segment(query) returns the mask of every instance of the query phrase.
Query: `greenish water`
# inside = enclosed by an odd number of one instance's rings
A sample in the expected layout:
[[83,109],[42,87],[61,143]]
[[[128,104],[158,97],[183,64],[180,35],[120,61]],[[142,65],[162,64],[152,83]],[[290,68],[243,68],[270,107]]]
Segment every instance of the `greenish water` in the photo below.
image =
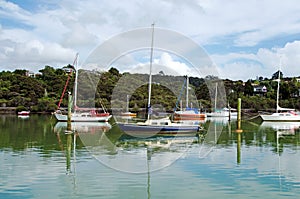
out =
[[14,115],[10,116],[0,116],[0,198],[113,198],[199,198],[284,198],[288,197],[295,198],[300,196],[300,159],[299,154],[300,146],[299,123],[278,123],[242,122],[243,133],[236,133],[236,122],[218,121],[207,121],[203,124],[207,132],[200,135],[165,137],[156,137],[141,139],[125,136],[120,131],[117,126],[110,124],[73,123],[72,129],[76,130],[76,134],[65,134],[66,123],[56,123],[55,119],[50,116],[43,116],[33,115],[28,118],[20,118]]

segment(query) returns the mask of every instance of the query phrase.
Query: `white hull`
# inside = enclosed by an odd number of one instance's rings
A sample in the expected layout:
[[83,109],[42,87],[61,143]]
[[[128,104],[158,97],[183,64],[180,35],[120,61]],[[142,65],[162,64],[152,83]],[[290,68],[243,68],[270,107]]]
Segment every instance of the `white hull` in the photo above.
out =
[[237,117],[237,112],[230,112],[230,113],[227,111],[219,111],[221,112],[216,112],[206,113],[207,117],[230,117],[228,116],[233,117]]
[[19,114],[17,115],[22,116],[26,116],[30,115],[30,111],[22,111],[17,113]]
[[300,121],[300,115],[297,115],[289,113],[274,113],[270,115],[260,115],[263,121]]
[[[91,116],[87,114],[86,115],[82,114],[78,115],[79,114],[73,114],[71,117],[71,121],[74,122],[108,122],[112,115],[104,116]],[[67,115],[65,115],[58,113],[54,113],[55,116],[58,121],[68,121]]]
[[174,120],[178,121],[179,120],[204,120],[206,118],[206,114],[202,113],[196,113],[195,111],[191,110],[187,110],[185,111],[175,111],[174,116]]

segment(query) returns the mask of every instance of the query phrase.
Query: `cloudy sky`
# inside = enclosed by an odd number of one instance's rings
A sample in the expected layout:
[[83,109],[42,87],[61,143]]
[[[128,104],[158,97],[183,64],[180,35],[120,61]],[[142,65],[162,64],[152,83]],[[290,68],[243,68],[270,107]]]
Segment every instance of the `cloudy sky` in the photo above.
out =
[[[154,21],[157,27],[175,31],[191,39],[204,49],[217,67],[220,77],[236,80],[254,79],[258,76],[269,77],[278,69],[281,59],[281,66],[284,76],[300,76],[300,6],[298,0],[231,0],[227,1],[221,0],[129,0],[125,1],[113,0],[80,0],[76,1],[66,0],[0,0],[0,70],[12,70],[26,68],[36,72],[47,64],[56,68],[73,62],[76,53],[80,53],[80,60],[85,60],[96,47],[112,37],[121,33],[135,29],[149,27]],[[155,57],[155,62],[162,63],[175,70],[183,65],[164,52],[160,57]],[[143,63],[137,63],[139,66]]]

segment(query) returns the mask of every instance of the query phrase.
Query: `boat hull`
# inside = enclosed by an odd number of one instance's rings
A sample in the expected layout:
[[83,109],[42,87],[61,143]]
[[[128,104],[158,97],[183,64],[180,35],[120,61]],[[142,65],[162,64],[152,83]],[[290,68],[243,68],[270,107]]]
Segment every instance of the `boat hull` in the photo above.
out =
[[237,116],[237,112],[231,112],[231,113],[224,111],[220,112],[216,112],[206,113],[208,117],[230,117],[228,116],[232,117],[236,117]]
[[206,119],[206,114],[198,112],[198,110],[196,109],[187,108],[189,109],[182,111],[175,111],[174,113],[173,120],[176,121],[184,121],[191,120],[195,121],[204,120]]
[[[108,122],[112,115],[100,116],[79,116],[81,115],[76,116],[72,115],[71,118],[71,122]],[[55,116],[58,121],[64,122],[68,121],[68,119],[67,115],[60,114],[58,113],[54,113]]]
[[285,114],[276,113],[269,115],[260,115],[263,121],[300,121],[300,115],[296,115],[288,114],[289,115]]
[[190,134],[196,135],[201,129],[201,127],[196,125],[192,126],[167,126],[169,125],[164,126],[144,125],[140,125],[124,123],[120,123],[118,124],[120,128],[124,133],[134,136],[145,136],[150,137],[148,136],[168,135],[192,135]]
[[128,112],[121,113],[121,116],[124,117],[135,117],[138,115],[135,113],[129,112]]
[[17,113],[19,114],[17,115],[22,116],[29,116],[30,115],[30,111],[21,111]]
[[205,114],[176,114],[175,112],[174,116],[174,120],[176,121],[185,120],[205,120],[206,116]]

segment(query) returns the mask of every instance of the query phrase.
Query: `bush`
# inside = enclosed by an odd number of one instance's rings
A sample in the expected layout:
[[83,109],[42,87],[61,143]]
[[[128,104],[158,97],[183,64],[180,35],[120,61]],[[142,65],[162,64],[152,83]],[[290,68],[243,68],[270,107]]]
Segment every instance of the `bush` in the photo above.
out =
[[21,105],[17,107],[16,108],[16,112],[24,111],[28,109],[24,106],[22,105]]

